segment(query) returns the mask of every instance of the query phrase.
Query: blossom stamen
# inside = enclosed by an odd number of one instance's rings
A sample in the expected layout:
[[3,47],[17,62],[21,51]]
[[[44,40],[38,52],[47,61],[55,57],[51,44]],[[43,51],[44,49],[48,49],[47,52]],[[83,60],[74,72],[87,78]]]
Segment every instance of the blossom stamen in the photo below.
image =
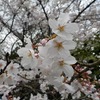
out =
[[28,56],[28,57],[32,57],[32,54],[30,50],[29,49]]
[[63,32],[65,27],[63,26],[58,25],[60,26],[57,28],[60,32]]
[[53,41],[55,42],[55,46],[58,50],[62,48],[63,48],[62,42]]
[[64,60],[60,60],[62,61],[59,61],[59,65],[62,67],[63,67],[65,63],[64,64]]

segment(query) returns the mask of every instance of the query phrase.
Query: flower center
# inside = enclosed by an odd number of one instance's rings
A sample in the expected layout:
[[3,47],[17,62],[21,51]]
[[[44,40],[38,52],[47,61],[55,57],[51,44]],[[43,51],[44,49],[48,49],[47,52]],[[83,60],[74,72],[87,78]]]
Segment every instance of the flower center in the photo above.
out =
[[61,32],[65,31],[64,30],[64,26],[60,26],[59,24],[58,30]]
[[28,57],[32,57],[32,54],[30,50],[29,49],[28,56]]
[[54,43],[55,41],[55,46],[58,50],[62,48],[63,48],[62,42],[57,42],[55,39]]
[[64,64],[64,60],[63,60],[59,61],[60,68],[61,67],[63,67],[65,63]]
[[55,34],[51,35],[49,39],[51,40],[52,39],[56,38],[57,36],[58,35]]

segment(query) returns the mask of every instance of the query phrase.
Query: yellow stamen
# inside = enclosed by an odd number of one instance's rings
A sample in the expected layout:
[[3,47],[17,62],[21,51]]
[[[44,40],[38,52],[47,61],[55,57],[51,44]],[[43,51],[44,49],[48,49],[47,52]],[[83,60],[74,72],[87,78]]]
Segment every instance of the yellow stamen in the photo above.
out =
[[65,63],[64,64],[64,60],[60,60],[62,61],[59,61],[59,65],[62,67],[63,67]]
[[63,48],[62,42],[53,41],[55,42],[55,46],[58,50],[62,48]]
[[30,50],[29,49],[28,56],[28,57],[32,57],[32,54]]
[[60,26],[59,24],[58,30],[61,32],[65,31],[64,30],[64,26]]
[[51,35],[49,39],[51,40],[52,39],[56,38],[56,36],[58,35],[55,34]]

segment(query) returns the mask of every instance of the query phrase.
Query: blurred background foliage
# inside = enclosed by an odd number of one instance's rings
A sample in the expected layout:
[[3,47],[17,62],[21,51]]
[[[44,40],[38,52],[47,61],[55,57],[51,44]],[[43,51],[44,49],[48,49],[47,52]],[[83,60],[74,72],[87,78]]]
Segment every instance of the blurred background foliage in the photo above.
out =
[[[99,58],[100,60],[100,31],[96,33],[95,33],[88,38],[83,40],[84,41],[77,41],[77,48],[76,46],[75,50],[72,51],[72,55],[77,59],[78,63],[83,63],[87,64],[96,62],[96,60],[97,62]],[[97,80],[97,82],[100,78],[100,65],[97,65],[95,66],[91,69],[92,73],[90,74],[91,80],[92,81]],[[97,86],[98,88],[98,83]],[[99,85],[100,87],[100,84]]]
[[76,58],[79,62],[92,63],[98,59],[100,58],[100,31],[96,33],[95,33],[88,38],[83,40],[83,41],[78,40],[80,41],[77,40],[76,43],[77,41],[77,48],[76,46],[75,50],[72,51],[72,53]]

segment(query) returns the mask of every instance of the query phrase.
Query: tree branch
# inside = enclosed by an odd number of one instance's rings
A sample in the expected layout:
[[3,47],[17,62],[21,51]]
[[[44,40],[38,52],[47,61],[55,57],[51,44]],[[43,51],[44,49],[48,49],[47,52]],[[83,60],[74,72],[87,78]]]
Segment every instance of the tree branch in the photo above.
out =
[[[43,5],[41,0],[38,0],[42,8],[45,15],[47,22],[49,20],[48,16]],[[49,37],[51,34],[51,30],[49,24],[48,26],[48,33]]]
[[65,8],[63,12],[67,12],[66,11],[72,4],[75,0],[72,0],[70,4]]
[[7,67],[11,62],[10,60],[9,62],[9,53],[6,53],[5,57],[6,59],[6,64],[4,68],[0,70],[0,75],[4,73]]
[[43,5],[41,0],[38,0],[42,8],[45,15],[47,22],[49,20],[48,16]]
[[21,40],[22,39],[22,35],[16,31],[12,29],[11,28],[6,22],[5,23],[3,19],[0,15],[0,21],[4,26],[5,27],[11,31],[9,32],[11,32],[17,37]]
[[12,21],[12,23],[10,27],[10,31],[9,32],[0,43],[0,44],[4,42],[7,37],[11,32],[11,30],[13,26],[14,20],[16,15],[14,14]]
[[90,4],[89,4],[81,11],[79,13],[73,20],[72,22],[75,22],[85,10],[91,6],[96,0],[92,0],[94,1],[90,2]]

